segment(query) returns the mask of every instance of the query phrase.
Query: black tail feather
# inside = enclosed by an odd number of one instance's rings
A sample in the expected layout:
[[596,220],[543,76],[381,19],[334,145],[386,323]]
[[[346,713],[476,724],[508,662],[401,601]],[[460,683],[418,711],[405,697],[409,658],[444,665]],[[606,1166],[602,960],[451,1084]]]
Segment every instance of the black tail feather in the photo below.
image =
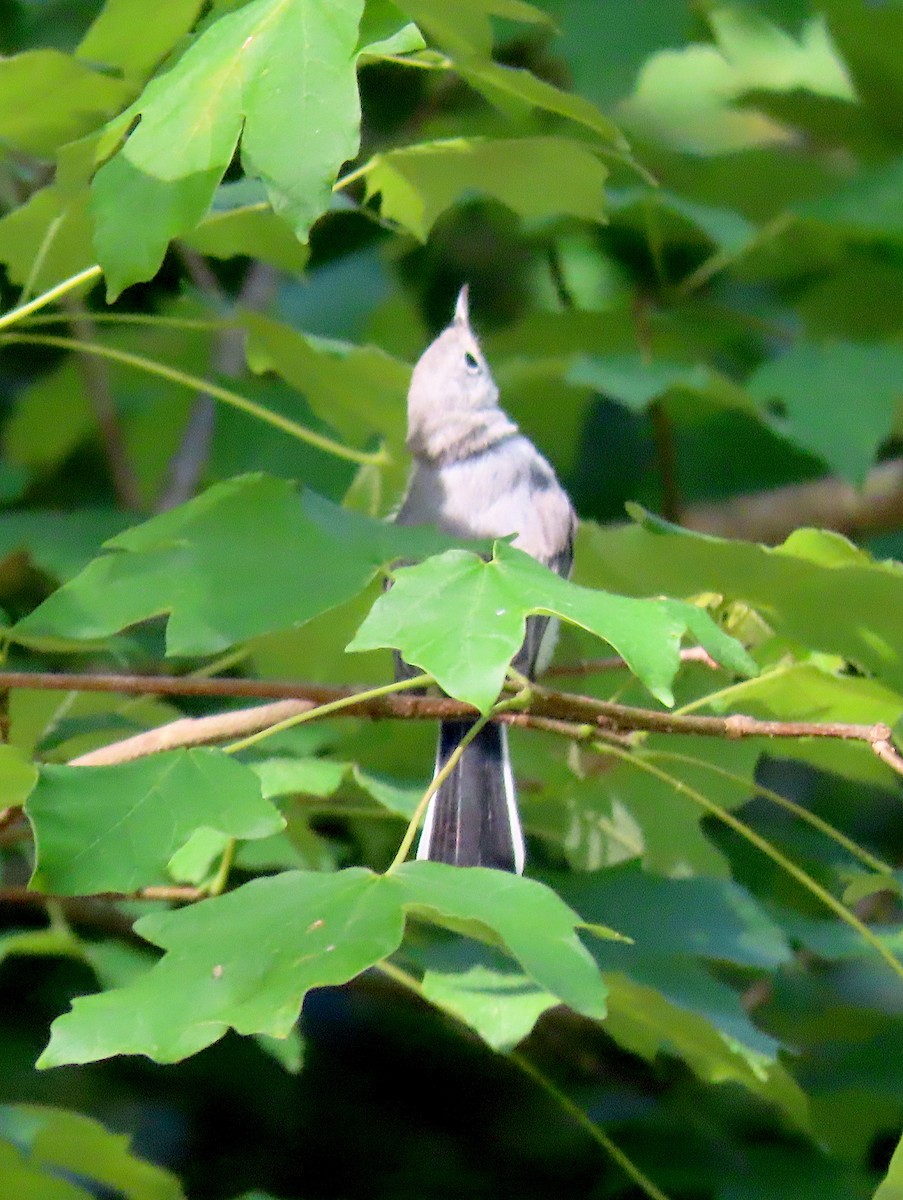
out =
[[[501,725],[490,723],[483,727],[465,749],[458,763],[431,800],[418,849],[418,858],[466,866],[486,866],[521,873],[524,861],[524,846],[507,746],[507,729]],[[473,726],[473,720],[441,722],[436,764],[437,773]]]

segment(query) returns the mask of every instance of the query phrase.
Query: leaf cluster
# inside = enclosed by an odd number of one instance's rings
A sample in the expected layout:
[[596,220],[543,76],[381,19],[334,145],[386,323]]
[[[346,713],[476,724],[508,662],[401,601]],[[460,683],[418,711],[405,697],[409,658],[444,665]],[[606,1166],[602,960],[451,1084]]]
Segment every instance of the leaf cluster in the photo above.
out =
[[[859,0],[637,5],[625,0],[159,0],[52,1],[11,0],[0,45],[0,387],[0,595],[6,675],[0,769],[2,1078],[0,1191],[18,1198],[128,1197],[473,1194],[890,1200],[902,1193],[900,760],[891,735],[903,713],[903,460],[900,449],[903,384],[903,9]],[[388,522],[406,483],[405,397],[411,366],[465,283],[506,408],[554,464],[582,514],[574,581],[562,580],[507,544],[469,544]],[[528,879],[404,860],[427,796],[438,694],[509,723],[530,854]],[[510,668],[530,615],[562,622],[557,666],[531,689]],[[288,684],[298,697],[258,711],[240,708],[240,686]],[[209,676],[236,687],[232,701],[202,691]],[[391,651],[421,674],[395,685]]]

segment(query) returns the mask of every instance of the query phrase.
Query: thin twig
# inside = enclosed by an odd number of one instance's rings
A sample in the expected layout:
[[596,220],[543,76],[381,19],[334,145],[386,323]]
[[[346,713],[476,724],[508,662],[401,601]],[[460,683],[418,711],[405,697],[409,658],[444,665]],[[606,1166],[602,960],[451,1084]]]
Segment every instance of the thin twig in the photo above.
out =
[[[166,482],[156,506],[156,511],[165,511],[186,501],[194,494],[209,458],[216,421],[216,400],[207,390],[196,396],[178,448],[170,460]],[[245,360],[244,328],[237,322],[229,322],[221,327],[217,333],[212,355],[212,366],[215,373],[227,377],[240,376]],[[249,268],[235,301],[235,306],[261,312],[268,307],[275,295],[278,275],[269,264],[254,262]],[[203,256],[189,247],[177,244],[181,258],[195,286],[207,295],[218,310],[227,304],[228,298]]]
[[[550,678],[561,677],[574,678],[628,669],[626,661],[619,656],[609,656],[603,658],[571,663],[552,664],[543,674],[541,678]],[[685,648],[680,651],[680,658],[683,663],[698,663],[716,671],[721,667],[704,648],[698,646]]]
[[[103,892],[90,895],[90,899],[109,902],[134,901],[166,901],[188,903],[197,901],[206,897],[207,893],[204,889],[190,886],[150,886],[131,892]],[[72,900],[76,898],[35,891],[23,885],[0,887],[0,904],[16,904],[44,906],[50,902]],[[84,900],[89,897],[77,897]]]
[[73,291],[85,283],[92,282],[101,277],[102,271],[100,265],[93,265],[52,287],[28,302],[20,305],[0,315],[0,330],[8,328],[32,313],[36,312]]
[[899,978],[903,980],[903,964],[865,923],[807,872],[781,852],[768,840],[734,814],[682,780],[666,772],[644,757],[609,745],[594,745],[597,752],[612,755],[634,768],[645,772],[662,781],[705,811],[715,817],[764,854],[820,901],[842,921],[851,928],[882,957]]
[[[165,363],[99,343],[53,335],[20,333],[0,334],[0,344],[26,344],[50,346],[94,355],[138,369],[195,391],[206,391],[217,399],[333,456],[362,465],[385,465],[391,460],[384,449],[372,453],[354,449],[306,427],[240,394],[188,373],[169,366]],[[0,329],[4,319],[0,318]]]
[[[635,1183],[653,1200],[668,1200],[666,1194],[661,1191],[604,1132],[580,1106],[569,1097],[524,1055],[515,1050],[504,1056],[533,1081],[543,1088],[556,1104],[572,1118],[589,1136],[625,1173]],[[409,973],[388,959],[376,964],[376,971],[424,999],[422,983]],[[462,1018],[448,1009],[442,1008],[443,1013],[470,1032],[470,1028]]]
[[[108,363],[102,359],[83,353],[76,353],[75,358],[77,367],[82,376],[84,387],[96,420],[103,450],[120,506],[127,510],[141,509],[141,496],[137,475],[129,459],[116,407]],[[76,338],[84,342],[96,341],[97,332],[93,321],[82,305],[69,296],[61,303],[68,316],[69,324]]]
[[[190,731],[191,742],[180,742],[170,736],[165,747],[219,740],[234,735],[237,729],[258,730],[321,706],[331,706],[321,714],[394,719],[452,719],[473,716],[477,711],[470,705],[444,697],[416,697],[385,694],[386,689],[361,690],[303,683],[144,676],[11,672],[0,672],[0,690],[15,687],[166,695],[288,697],[296,707],[274,713],[275,706],[264,706],[175,723]],[[534,718],[551,718],[573,727],[570,736],[582,738],[587,724],[604,733],[656,732],[725,738],[731,740],[750,738],[814,738],[862,742],[896,773],[903,775],[903,757],[894,745],[892,731],[887,724],[763,720],[739,713],[723,717],[683,715],[642,708],[549,689],[533,683],[528,707],[522,712],[499,712],[496,720],[529,727]],[[92,752],[91,760],[135,743],[135,738]],[[166,737],[172,726],[162,726],[139,738]]]

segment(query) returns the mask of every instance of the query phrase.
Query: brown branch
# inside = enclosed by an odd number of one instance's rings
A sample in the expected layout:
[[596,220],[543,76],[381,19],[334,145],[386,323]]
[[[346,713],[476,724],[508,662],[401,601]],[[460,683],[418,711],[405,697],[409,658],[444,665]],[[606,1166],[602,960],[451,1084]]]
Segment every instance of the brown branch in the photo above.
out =
[[[137,475],[129,459],[117,411],[110,375],[109,364],[89,354],[76,353],[75,360],[96,420],[104,453],[119,503],[126,510],[140,510],[141,496]],[[83,342],[97,342],[97,328],[80,302],[67,298],[61,303],[68,316],[68,322],[75,337]]]
[[[0,671],[0,691],[23,688],[34,690],[106,692],[134,695],[158,695],[200,697],[312,700],[319,705],[350,695],[353,689],[299,682],[232,678],[211,678],[200,676],[146,675],[134,674]],[[547,671],[545,677],[575,677],[626,669],[626,663],[618,655],[576,663],[555,665]],[[690,647],[680,651],[681,662],[697,662],[717,670],[718,665],[702,647]]]
[[737,496],[717,503],[689,505],[682,510],[681,523],[687,528],[714,535],[777,544],[800,526],[813,526],[835,530],[853,539],[898,529],[903,525],[903,458],[897,458],[878,465],[870,471],[862,488],[858,489],[835,477],[781,487],[773,490]]
[[318,707],[314,702],[307,700],[288,700],[201,718],[183,718],[86,753],[70,760],[70,765],[85,766],[113,765],[174,749],[207,745],[248,735],[269,727],[281,721]]
[[[168,695],[281,697],[284,701],[200,718],[184,718],[77,758],[79,766],[116,762],[180,746],[206,744],[264,729],[286,718],[355,695],[358,689],[299,682],[85,674],[0,672],[0,690],[16,687]],[[742,714],[719,717],[673,714],[552,690],[533,683],[529,706],[520,712],[500,713],[498,721],[534,728],[538,717],[565,723],[571,737],[583,738],[599,730],[620,735],[644,731],[728,738],[821,738],[861,742],[897,773],[903,775],[903,757],[895,747],[891,728],[883,723],[867,724],[763,720]],[[445,697],[390,695],[366,698],[332,715],[388,719],[453,719],[473,715],[473,706]]]
[[[207,894],[203,889],[190,886],[171,885],[173,886],[150,886],[131,892],[113,892],[91,893],[91,899],[107,902],[122,901],[158,901],[191,902],[204,898]],[[31,890],[25,886],[0,886],[0,904],[14,904],[40,906],[52,901],[64,901],[76,898]]]
[[[169,463],[167,479],[156,506],[158,511],[164,511],[188,500],[195,491],[208,460],[215,428],[216,400],[207,392],[197,395],[179,445]],[[274,298],[278,274],[269,264],[254,262],[249,268],[235,302],[237,306],[257,311],[265,310]],[[215,341],[212,356],[212,366],[217,375],[238,376],[245,365],[244,329],[234,325],[221,329]],[[227,296],[203,256],[185,245],[178,245],[178,251],[193,283],[220,309],[224,307]]]
[[[542,678],[566,677],[573,678],[605,673],[627,669],[627,663],[619,656],[610,656],[603,658],[572,663],[553,664],[543,673]],[[713,670],[721,669],[719,665],[703,647],[690,647],[680,650],[680,658],[683,663],[699,663]]]
[[[644,731],[737,739],[752,738],[821,738],[862,742],[895,772],[903,776],[903,758],[894,745],[891,728],[881,722],[873,725],[833,722],[796,722],[758,719],[742,714],[719,717],[673,714],[547,689],[534,683],[528,706],[523,711],[499,713],[498,721],[528,727],[548,728],[548,719],[561,723],[557,731],[579,740],[600,733],[622,736]],[[355,695],[355,689],[296,684],[298,700],[195,719],[188,718],[105,747],[73,760],[78,766],[118,762],[178,746],[203,744],[270,727],[275,722],[335,700]],[[368,698],[330,715],[398,719],[452,719],[475,714],[474,707],[448,698],[392,694]]]

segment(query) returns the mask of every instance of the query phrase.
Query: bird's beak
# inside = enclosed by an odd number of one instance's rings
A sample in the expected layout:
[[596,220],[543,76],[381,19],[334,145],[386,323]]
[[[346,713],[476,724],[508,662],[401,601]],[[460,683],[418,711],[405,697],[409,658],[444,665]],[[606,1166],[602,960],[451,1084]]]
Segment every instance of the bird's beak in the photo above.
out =
[[469,327],[469,285],[465,284],[461,289],[458,295],[455,307],[454,318],[454,323],[465,327]]

